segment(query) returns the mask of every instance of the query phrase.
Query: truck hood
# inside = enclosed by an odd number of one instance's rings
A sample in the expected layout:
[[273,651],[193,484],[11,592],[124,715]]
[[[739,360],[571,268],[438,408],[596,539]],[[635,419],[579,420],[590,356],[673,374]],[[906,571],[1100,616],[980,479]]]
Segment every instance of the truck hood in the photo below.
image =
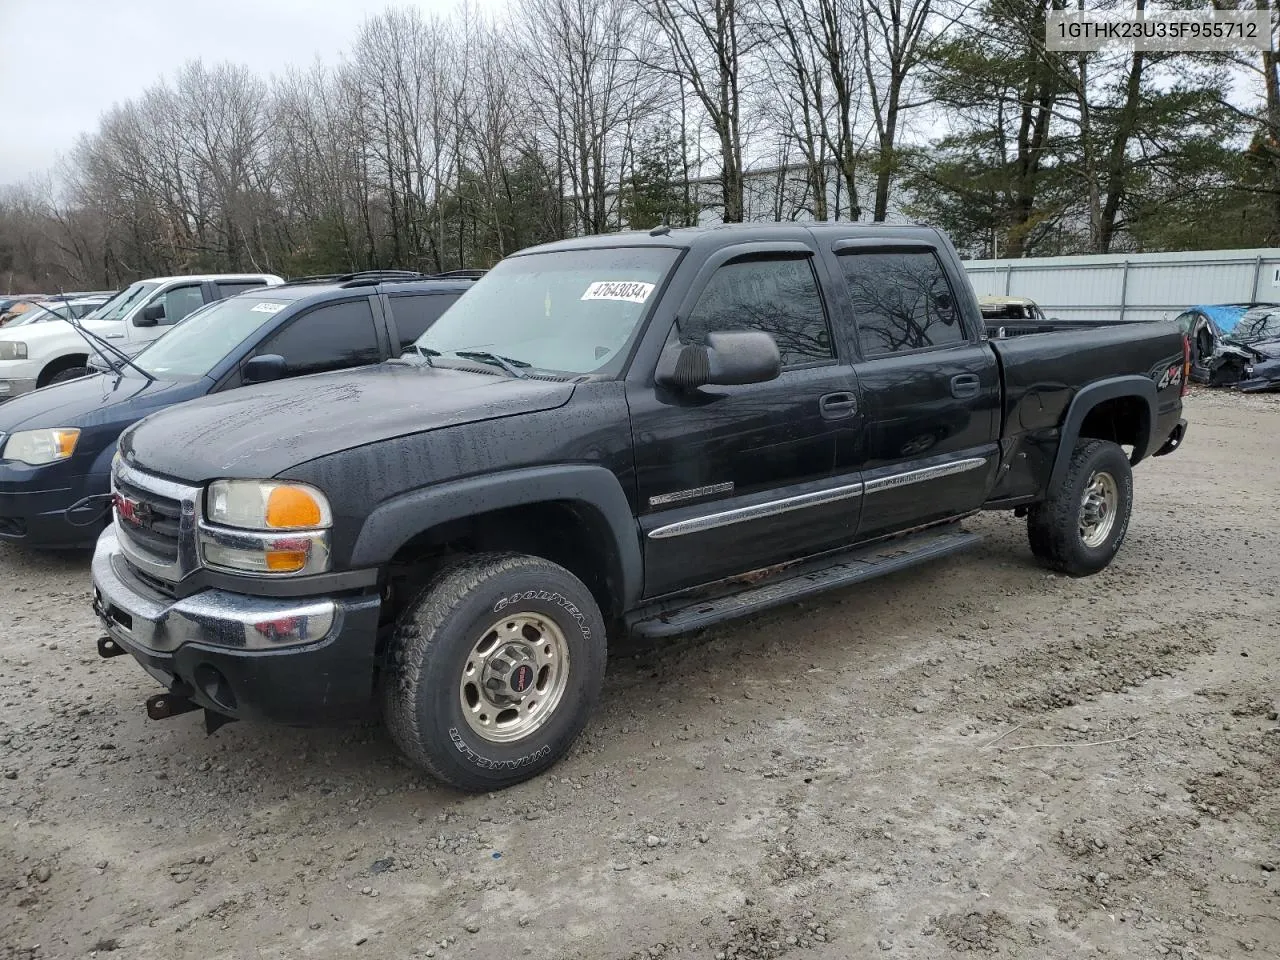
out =
[[[0,339],[37,344],[46,340],[56,340],[69,338],[82,339],[70,324],[63,320],[49,320],[44,322],[17,327],[0,328]],[[85,328],[101,336],[116,339],[124,337],[124,325],[118,321],[90,321],[82,321]]]
[[268,478],[313,459],[341,451],[413,433],[559,407],[571,398],[573,383],[535,379],[518,379],[462,370],[392,362],[368,367],[285,380],[209,396],[156,414],[125,433],[119,444],[124,459],[143,470],[196,484],[217,478]]
[[154,409],[204,394],[212,385],[208,380],[174,382],[168,381],[148,381],[136,376],[120,376],[110,373],[90,376],[49,386],[15,398],[0,406],[0,433],[8,434],[19,430],[58,427],[85,427],[116,422],[127,423],[138,420]]

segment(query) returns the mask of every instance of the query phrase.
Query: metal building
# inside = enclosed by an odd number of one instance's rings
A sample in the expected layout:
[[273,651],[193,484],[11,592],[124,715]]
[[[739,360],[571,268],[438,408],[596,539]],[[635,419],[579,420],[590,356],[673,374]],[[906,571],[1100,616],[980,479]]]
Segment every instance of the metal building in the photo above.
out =
[[1280,302],[1280,248],[1257,249],[1075,256],[1005,260],[970,260],[963,263],[978,294],[1019,296],[1033,298],[1048,316],[1065,319],[1126,320],[1172,319],[1189,305],[1267,301]]

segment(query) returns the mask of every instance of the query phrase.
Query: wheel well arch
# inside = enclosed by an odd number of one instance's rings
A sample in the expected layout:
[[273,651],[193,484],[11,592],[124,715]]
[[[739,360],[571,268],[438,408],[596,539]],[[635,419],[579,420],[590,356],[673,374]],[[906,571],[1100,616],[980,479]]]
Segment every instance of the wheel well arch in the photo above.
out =
[[1111,378],[1095,382],[1081,389],[1071,401],[1061,428],[1058,447],[1050,480],[1050,488],[1060,485],[1066,472],[1076,441],[1082,437],[1132,445],[1131,464],[1135,465],[1148,455],[1156,419],[1156,384],[1148,376],[1132,375]]
[[86,366],[88,359],[88,354],[70,354],[55,358],[47,363],[37,377],[37,387],[45,387],[54,376],[68,369]]
[[621,616],[626,602],[625,574],[613,544],[609,523],[597,508],[582,501],[562,499],[533,502],[493,509],[438,523],[417,532],[397,548],[387,565],[388,617],[393,619],[413,599],[421,585],[453,557],[482,552],[511,552],[540,557],[565,568],[585,584],[607,620]]

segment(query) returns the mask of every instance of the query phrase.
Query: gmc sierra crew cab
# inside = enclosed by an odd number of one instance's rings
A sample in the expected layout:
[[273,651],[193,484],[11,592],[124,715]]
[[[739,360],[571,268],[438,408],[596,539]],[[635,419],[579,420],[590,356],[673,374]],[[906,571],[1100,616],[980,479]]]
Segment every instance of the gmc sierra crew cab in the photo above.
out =
[[113,470],[114,522],[99,539],[92,567],[103,657],[129,653],[167,689],[147,701],[153,718],[203,708],[208,729],[235,717],[314,725],[377,708],[409,760],[444,782],[469,790],[497,789],[547,770],[582,731],[602,685],[607,636],[669,637],[955,553],[978,541],[959,522],[984,508],[1025,514],[1032,554],[1051,569],[1082,576],[1104,569],[1124,541],[1133,500],[1132,466],[1180,446],[1187,346],[1173,325],[1139,324],[987,340],[978,304],[950,241],[930,228],[839,223],[747,225],[585,237],[532,248],[499,262],[396,361],[214,394],[155,414],[123,433]]

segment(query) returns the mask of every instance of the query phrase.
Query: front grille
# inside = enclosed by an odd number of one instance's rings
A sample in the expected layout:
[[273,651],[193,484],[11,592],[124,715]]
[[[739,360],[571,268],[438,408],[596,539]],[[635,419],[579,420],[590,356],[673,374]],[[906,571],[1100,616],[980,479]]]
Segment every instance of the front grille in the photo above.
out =
[[171,563],[178,560],[182,506],[179,501],[164,497],[128,482],[117,476],[115,481],[116,491],[120,498],[115,509],[117,523],[133,543],[162,562]]

